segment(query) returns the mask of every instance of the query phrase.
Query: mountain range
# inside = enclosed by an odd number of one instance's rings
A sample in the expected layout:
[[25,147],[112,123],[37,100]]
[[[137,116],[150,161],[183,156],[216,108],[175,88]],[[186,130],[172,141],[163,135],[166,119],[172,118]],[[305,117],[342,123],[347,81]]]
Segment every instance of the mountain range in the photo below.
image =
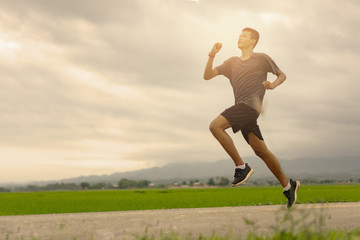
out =
[[[55,182],[70,183],[79,183],[83,182],[96,183],[100,182],[111,183],[116,183],[121,179],[125,178],[133,180],[148,180],[158,184],[176,182],[190,180],[197,180],[205,182],[212,177],[224,177],[232,179],[234,171],[234,166],[232,161],[228,159],[214,162],[175,163],[160,167],[156,167],[134,171],[126,172],[119,172],[108,175],[98,175],[84,176],[56,181],[39,182],[35,183],[41,185]],[[321,158],[301,158],[294,160],[279,160],[285,173],[290,178],[303,179],[307,178],[320,179],[360,179],[360,157],[350,156],[345,157]],[[261,159],[255,157],[251,157],[246,160],[255,171],[251,178],[253,180],[270,178],[275,179],[269,170]]]

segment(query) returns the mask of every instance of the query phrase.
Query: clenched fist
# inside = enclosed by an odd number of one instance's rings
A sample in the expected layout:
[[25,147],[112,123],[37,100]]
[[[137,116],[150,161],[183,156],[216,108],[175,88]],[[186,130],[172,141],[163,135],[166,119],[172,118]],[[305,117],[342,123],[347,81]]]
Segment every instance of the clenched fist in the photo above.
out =
[[265,88],[265,89],[270,90],[272,90],[276,88],[276,85],[273,83],[269,81],[266,81],[262,82],[262,83]]
[[222,44],[218,42],[216,43],[215,43],[210,53],[210,54],[214,55],[220,51],[222,47]]

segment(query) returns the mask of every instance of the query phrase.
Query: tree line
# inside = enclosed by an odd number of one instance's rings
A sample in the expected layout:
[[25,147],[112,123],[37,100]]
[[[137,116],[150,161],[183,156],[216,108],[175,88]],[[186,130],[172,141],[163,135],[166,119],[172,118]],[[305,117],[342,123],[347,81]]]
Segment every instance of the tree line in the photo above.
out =
[[[8,188],[0,187],[0,192],[25,192],[48,191],[57,191],[64,190],[68,191],[87,190],[114,189],[133,189],[156,188],[181,187],[202,187],[206,186],[215,187],[213,186],[225,187],[229,186],[231,182],[228,178],[224,177],[213,177],[209,178],[207,182],[201,182],[198,180],[191,180],[179,182],[175,182],[167,184],[155,184],[148,180],[142,180],[138,181],[132,180],[125,178],[119,180],[117,184],[100,182],[96,183],[82,182],[80,184],[72,183],[55,183],[49,184],[45,186],[41,186],[33,184],[23,186]],[[300,181],[304,184],[332,184],[339,183],[337,184],[345,183],[349,184],[354,183],[360,183],[360,179],[354,179],[352,178],[347,180],[327,179],[315,179],[307,178]],[[247,183],[255,186],[270,185],[278,185],[279,183],[275,180],[251,180]]]
[[[6,188],[0,187],[0,192],[27,192],[46,191],[67,190],[71,191],[82,190],[89,190],[112,189],[131,189],[154,188],[165,188],[173,186],[183,186],[183,185],[192,187],[193,186],[205,186],[206,184],[202,183],[198,180],[194,180],[184,181],[181,183],[175,183],[177,182],[166,184],[155,184],[148,180],[141,180],[137,181],[124,178],[119,180],[117,184],[101,182],[96,183],[84,182],[79,183],[81,184],[71,183],[54,183],[43,186],[34,184],[30,184],[25,186],[19,186],[10,188]],[[229,185],[230,181],[229,179],[222,177],[210,178],[206,185],[213,186],[224,186]]]

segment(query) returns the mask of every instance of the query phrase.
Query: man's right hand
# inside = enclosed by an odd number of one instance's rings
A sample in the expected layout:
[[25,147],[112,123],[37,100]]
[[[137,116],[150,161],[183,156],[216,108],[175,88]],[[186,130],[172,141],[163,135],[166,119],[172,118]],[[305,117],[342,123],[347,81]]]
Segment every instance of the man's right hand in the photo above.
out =
[[222,44],[220,42],[216,42],[218,43],[215,43],[210,53],[210,54],[214,55],[220,51],[222,47]]

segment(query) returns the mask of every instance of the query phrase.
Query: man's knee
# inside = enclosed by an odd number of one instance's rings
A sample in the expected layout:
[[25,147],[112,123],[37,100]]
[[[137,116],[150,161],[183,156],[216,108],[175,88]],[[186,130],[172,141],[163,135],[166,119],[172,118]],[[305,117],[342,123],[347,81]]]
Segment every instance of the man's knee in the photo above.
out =
[[253,143],[251,144],[250,142],[250,145],[252,148],[254,152],[258,157],[262,158],[263,154],[264,156],[264,151],[260,146]]
[[227,119],[221,115],[220,115],[212,121],[209,126],[209,129],[215,137],[218,135],[224,133],[227,128],[231,127],[231,125]]
[[214,134],[216,134],[216,132],[220,129],[218,125],[214,119],[210,124],[209,127],[210,132]]
[[267,152],[265,149],[253,149],[255,154],[262,159],[266,156]]

